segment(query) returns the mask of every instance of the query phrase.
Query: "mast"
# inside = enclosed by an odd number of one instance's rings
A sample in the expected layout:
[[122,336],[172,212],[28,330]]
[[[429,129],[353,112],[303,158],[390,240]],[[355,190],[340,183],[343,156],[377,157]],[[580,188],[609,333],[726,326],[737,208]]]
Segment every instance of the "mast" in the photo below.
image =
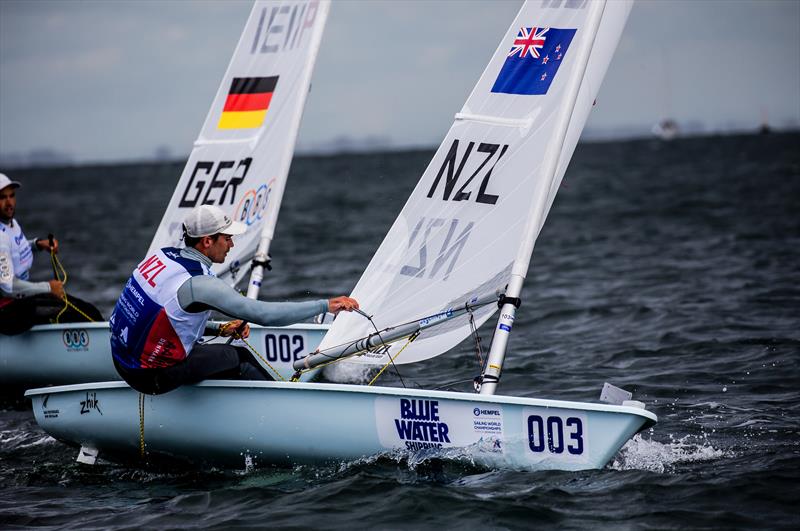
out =
[[[506,352],[509,335],[514,322],[516,311],[519,305],[522,288],[529,265],[542,217],[547,210],[539,210],[539,204],[532,202],[528,214],[524,242],[517,256],[505,296],[501,301],[500,314],[488,357],[481,377],[480,394],[494,395],[499,380]],[[566,88],[567,104],[563,105],[559,117],[557,133],[558,140],[549,151],[543,166],[543,178],[539,180],[540,186],[548,186],[557,170],[559,159],[564,143],[573,111],[605,8],[606,0],[590,3],[592,11],[588,16],[587,37],[583,39],[579,54],[576,60],[579,66],[573,73]]]
[[[298,102],[301,112],[297,114],[290,133],[291,141],[286,143],[284,151],[286,156],[281,159],[283,161],[278,175],[287,175],[292,161],[292,157],[306,100],[311,90],[310,80],[318,53],[322,35],[330,6],[329,0],[319,2],[317,16],[321,17],[320,22],[315,23],[309,47],[310,53],[306,61],[304,70],[301,78],[302,82],[301,86],[308,86],[308,90],[301,97]],[[252,269],[246,294],[248,298],[257,299],[261,286],[264,274],[264,268],[268,265],[269,257],[269,250],[274,234],[274,224],[264,224],[256,252],[251,262]],[[281,186],[275,199],[275,211],[279,213],[285,186]]]

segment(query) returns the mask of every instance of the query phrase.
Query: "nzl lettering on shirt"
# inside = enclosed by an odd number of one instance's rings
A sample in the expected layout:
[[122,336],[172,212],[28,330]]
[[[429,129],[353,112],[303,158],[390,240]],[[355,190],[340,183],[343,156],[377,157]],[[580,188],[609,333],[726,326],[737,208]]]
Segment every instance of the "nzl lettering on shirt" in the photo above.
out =
[[156,255],[153,255],[139,266],[139,271],[142,276],[151,286],[155,287],[155,277],[165,269],[166,269],[166,265],[158,259]]

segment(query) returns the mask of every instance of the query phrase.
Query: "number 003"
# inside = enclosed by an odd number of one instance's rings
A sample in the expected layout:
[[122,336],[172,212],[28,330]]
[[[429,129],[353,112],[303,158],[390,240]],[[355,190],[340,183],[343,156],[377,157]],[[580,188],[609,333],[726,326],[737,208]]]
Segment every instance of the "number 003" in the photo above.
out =
[[558,416],[551,416],[544,418],[538,415],[529,415],[527,421],[528,437],[530,450],[537,453],[547,450],[551,453],[562,454],[566,448],[569,454],[578,455],[582,454],[584,450],[583,430],[582,419],[575,417],[569,417],[565,420]]

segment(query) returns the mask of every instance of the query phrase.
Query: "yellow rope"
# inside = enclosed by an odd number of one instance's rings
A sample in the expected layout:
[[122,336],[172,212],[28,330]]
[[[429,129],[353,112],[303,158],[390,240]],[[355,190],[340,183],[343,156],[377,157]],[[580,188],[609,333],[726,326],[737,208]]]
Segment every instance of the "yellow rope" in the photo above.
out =
[[[50,320],[54,323],[59,323],[62,315],[69,308],[71,308],[87,320],[87,322],[94,322],[94,319],[93,319],[79,308],[69,301],[65,289],[63,301],[64,306],[54,319]],[[50,256],[56,279],[60,281],[65,285],[67,282],[68,276],[65,269],[55,253],[51,250]]]
[[312,370],[318,370],[337,362],[342,361],[347,358],[336,358],[338,359],[333,359],[329,361],[315,366],[315,367],[308,369],[300,369],[294,374],[290,380],[291,382],[295,382],[299,381],[299,375],[308,372]]
[[[64,286],[67,280],[67,274],[65,269],[52,248],[51,247],[50,255],[53,268],[55,274],[56,280],[61,281]],[[54,319],[50,320],[54,323],[59,323],[62,315],[68,308],[70,303],[67,298],[66,291],[64,289],[64,306]]]
[[[299,375],[309,371],[321,369],[331,364],[347,360],[347,356],[343,358],[336,358],[308,369],[300,369],[294,374],[290,380],[291,382],[295,382],[299,381]],[[398,353],[390,360],[389,364],[396,359],[399,354],[420,334],[417,332],[409,336],[408,341]],[[384,345],[392,344],[393,342],[381,343]],[[373,380],[367,385],[370,385],[375,381]],[[381,371],[385,370],[385,366]],[[377,376],[380,376],[380,371]]]
[[323,368],[329,365],[345,360],[347,358],[336,358],[331,360],[324,363],[319,364],[312,368],[304,369],[300,369],[294,374],[290,380],[292,382],[296,382],[300,380],[298,374],[302,374],[308,372],[312,370],[318,370]]
[[65,298],[65,302],[67,306],[72,308],[75,311],[85,318],[88,322],[94,322],[94,320],[88,315],[79,308],[72,303],[68,301]]
[[[239,339],[244,342],[251,351],[254,354],[270,368],[277,376],[281,381],[287,381],[276,368],[272,366],[250,343],[237,332],[234,332],[234,338]],[[220,325],[219,330],[219,334],[220,336],[232,326],[231,322]]]
[[[51,249],[50,255],[51,259],[51,263],[55,272],[56,280],[60,280],[66,284],[67,278],[67,274],[65,269],[58,258],[55,252]],[[62,274],[63,276],[63,281],[62,278]]]
[[[287,381],[278,370],[273,367],[250,343],[235,331],[234,337],[244,342],[250,350],[274,372],[281,381]],[[405,345],[399,350],[395,356],[390,358],[389,362],[384,366],[368,384],[370,387],[386,369],[407,347],[411,343],[419,336],[419,331],[409,336]],[[344,360],[346,358],[337,358],[314,367],[315,371],[331,364]],[[220,336],[232,326],[231,322],[220,324],[218,336]],[[299,381],[299,375],[312,369],[300,369],[288,381],[295,382]]]
[[372,386],[373,384],[380,376],[386,369],[389,365],[393,363],[396,358],[415,340],[419,334],[418,332],[412,335],[411,335],[405,345],[399,350],[395,356],[390,358],[390,359],[368,384],[368,386]]
[[278,377],[282,381],[288,381],[262,356],[258,352],[247,340],[239,336],[238,339],[241,339],[253,353],[267,365]]
[[144,413],[145,409],[144,405],[145,401],[145,396],[143,393],[139,393],[139,434],[140,438],[139,443],[139,450],[140,456],[143,460],[145,457],[145,449],[144,426]]

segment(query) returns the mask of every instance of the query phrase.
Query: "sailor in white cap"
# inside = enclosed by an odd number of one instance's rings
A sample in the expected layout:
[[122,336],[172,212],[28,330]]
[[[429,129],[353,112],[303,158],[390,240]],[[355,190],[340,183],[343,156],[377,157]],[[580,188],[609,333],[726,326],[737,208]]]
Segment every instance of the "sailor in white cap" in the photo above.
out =
[[[252,322],[266,326],[281,326],[295,323],[325,312],[351,311],[359,308],[355,299],[343,296],[327,300],[276,303],[260,301],[244,297],[215,276],[211,270],[212,263],[223,263],[230,249],[234,246],[233,237],[247,231],[245,225],[232,219],[216,206],[203,205],[193,209],[187,216],[183,224],[185,248],[166,248],[158,250],[139,264],[129,279],[116,305],[111,320],[111,345],[114,364],[122,378],[133,388],[146,394],[163,394],[180,386],[210,378],[266,380],[272,379],[245,348],[226,344],[199,344],[198,340],[205,334],[228,336],[237,333],[246,338],[250,332],[246,322]],[[210,330],[206,324],[212,310],[236,318],[219,329]]]
[[[65,294],[63,282],[55,279],[42,282],[31,282],[29,273],[32,265],[35,251],[51,251],[50,239],[27,239],[18,220],[15,219],[17,199],[17,191],[21,186],[20,182],[11,179],[6,175],[0,172],[0,334],[15,334],[23,332],[36,324],[48,323],[50,313],[63,311]],[[52,251],[57,252],[58,242],[54,239],[52,243]],[[71,320],[71,312],[66,312],[64,322]]]
[[[14,219],[16,208],[16,190],[22,186],[18,181],[12,180],[4,174],[0,173],[0,295],[7,297],[21,298],[44,293],[51,293],[59,298],[63,298],[64,294],[63,284],[57,280],[52,280],[48,282],[29,282],[29,271],[33,262],[33,251],[40,250],[51,251],[49,239],[27,239],[24,234],[18,221]],[[57,252],[57,243],[54,239],[53,250]]]
[[46,238],[26,238],[16,217],[17,192],[22,183],[10,179],[7,175],[0,173],[0,334],[19,334],[38,324],[77,322],[84,322],[88,320],[102,321],[103,317],[93,305],[72,295],[67,300],[63,282],[57,279],[41,282],[31,282],[29,272],[33,261],[34,251],[58,252],[58,240]]

